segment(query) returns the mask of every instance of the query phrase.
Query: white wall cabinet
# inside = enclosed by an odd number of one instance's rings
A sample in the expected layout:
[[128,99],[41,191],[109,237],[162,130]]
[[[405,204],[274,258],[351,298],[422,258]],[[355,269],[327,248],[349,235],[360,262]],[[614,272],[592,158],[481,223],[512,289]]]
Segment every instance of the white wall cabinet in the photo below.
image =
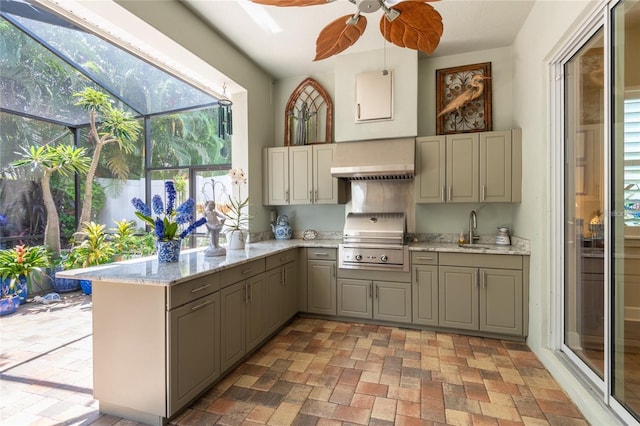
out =
[[393,75],[390,70],[385,73],[381,70],[360,73],[356,75],[356,114],[355,118],[356,122],[363,122],[377,120],[389,120],[393,118]]
[[416,203],[434,203],[521,202],[521,129],[515,129],[511,131],[504,131],[458,134],[443,136],[419,137],[416,141],[416,163],[417,174],[415,182]]
[[337,204],[346,202],[346,183],[331,176],[330,170],[335,148],[335,144],[319,144],[313,145],[265,148],[263,166],[266,186],[265,190],[266,196],[264,201],[265,205],[294,205],[317,204]]

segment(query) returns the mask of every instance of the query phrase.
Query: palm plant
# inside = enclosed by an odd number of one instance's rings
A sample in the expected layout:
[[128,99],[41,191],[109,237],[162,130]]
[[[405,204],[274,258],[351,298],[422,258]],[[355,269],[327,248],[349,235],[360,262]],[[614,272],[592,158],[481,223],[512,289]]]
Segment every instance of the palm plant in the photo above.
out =
[[78,98],[76,104],[89,112],[90,136],[94,143],[94,149],[87,175],[81,213],[78,223],[78,231],[82,229],[83,224],[89,221],[91,216],[93,180],[99,163],[101,151],[105,145],[113,143],[117,144],[119,148],[127,153],[132,153],[135,147],[133,142],[137,139],[141,128],[140,124],[136,119],[126,112],[114,107],[108,95],[91,88],[87,88],[73,96]]
[[22,157],[11,164],[17,167],[27,166],[42,172],[41,183],[44,204],[46,209],[47,219],[45,230],[45,242],[55,258],[59,257],[61,249],[60,236],[60,220],[51,189],[51,177],[55,172],[65,177],[75,173],[86,173],[89,167],[90,161],[84,148],[79,148],[64,144],[59,145],[46,145],[35,147],[23,148]]

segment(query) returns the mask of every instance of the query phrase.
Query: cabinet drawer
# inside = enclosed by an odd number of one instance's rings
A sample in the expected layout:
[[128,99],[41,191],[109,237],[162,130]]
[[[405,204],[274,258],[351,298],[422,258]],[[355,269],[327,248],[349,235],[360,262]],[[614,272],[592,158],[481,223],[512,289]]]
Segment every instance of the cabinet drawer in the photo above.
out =
[[337,260],[337,250],[332,248],[307,248],[307,259],[328,260]]
[[292,249],[287,251],[272,255],[266,258],[266,271],[283,265],[297,260],[297,255],[298,249]]
[[220,274],[216,273],[196,278],[187,282],[186,282],[169,287],[168,292],[167,309],[170,310],[176,307],[212,293],[220,289]]
[[411,255],[411,259],[412,265],[421,264],[429,265],[433,265],[438,264],[438,252],[413,252]]
[[245,264],[221,271],[221,284],[222,288],[251,277],[261,273],[265,271],[265,259],[258,259]]
[[519,270],[523,269],[523,260],[522,256],[512,255],[478,254],[443,253],[439,253],[439,265],[471,267],[487,268],[510,269],[514,269]]

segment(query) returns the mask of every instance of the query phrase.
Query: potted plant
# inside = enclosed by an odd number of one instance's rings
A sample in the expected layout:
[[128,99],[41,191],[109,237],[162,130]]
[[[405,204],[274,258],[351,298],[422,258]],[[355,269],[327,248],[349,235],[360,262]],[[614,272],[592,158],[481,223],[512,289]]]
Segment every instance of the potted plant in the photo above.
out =
[[250,217],[244,210],[248,208],[249,202],[249,196],[243,199],[241,193],[242,192],[241,185],[246,185],[248,180],[244,171],[240,168],[235,168],[228,171],[231,178],[232,192],[234,187],[237,187],[237,198],[232,194],[228,196],[227,203],[219,206],[217,210],[221,212],[226,218],[225,223],[227,240],[229,249],[243,249],[246,237],[244,233],[249,222]]
[[18,296],[19,303],[25,303],[28,295],[28,288],[27,279],[34,269],[39,268],[47,268],[50,264],[50,255],[47,249],[43,246],[31,246],[19,245],[10,249],[0,250],[0,276],[2,279],[2,299],[11,298],[14,296]]
[[176,194],[176,189],[173,181],[165,181],[166,207],[161,196],[156,194],[152,199],[153,213],[157,215],[154,220],[152,216],[152,209],[139,198],[133,198],[132,203],[136,210],[135,215],[153,228],[157,241],[158,262],[178,262],[182,238],[183,239],[198,227],[206,223],[206,218],[201,218],[192,223],[195,204],[194,199],[189,199],[175,208]]
[[136,242],[135,235],[135,222],[123,219],[119,221],[114,221],[116,225],[115,227],[110,229],[111,233],[111,241],[113,245],[114,253],[114,260],[125,260],[129,258],[133,255]]

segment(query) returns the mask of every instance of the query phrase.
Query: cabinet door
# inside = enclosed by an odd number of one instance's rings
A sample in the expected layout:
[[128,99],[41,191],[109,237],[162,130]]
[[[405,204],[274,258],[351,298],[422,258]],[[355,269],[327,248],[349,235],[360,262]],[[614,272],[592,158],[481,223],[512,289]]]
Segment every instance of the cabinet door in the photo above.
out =
[[283,317],[282,321],[286,322],[298,312],[298,293],[297,266],[297,262],[291,262],[282,266],[283,284],[283,299],[284,303],[283,310]]
[[265,274],[261,274],[251,278],[246,281],[247,294],[246,317],[246,340],[245,351],[248,352],[258,345],[267,336],[266,317],[266,295]]
[[500,131],[498,132],[484,132],[479,135],[480,159],[479,171],[480,185],[480,202],[512,202],[512,154],[511,131]]
[[268,192],[267,201],[268,205],[285,205],[289,204],[289,152],[288,147],[275,147],[266,149],[267,161],[267,188]]
[[274,332],[282,323],[284,319],[285,303],[283,281],[283,270],[281,266],[270,270],[266,272],[266,324],[267,334]]
[[438,265],[419,265],[413,267],[412,282],[412,299],[413,304],[412,315],[414,324],[438,326]]
[[522,335],[523,329],[523,292],[522,271],[495,269],[480,269],[480,330],[495,333],[515,335]]
[[244,356],[245,352],[245,325],[246,321],[245,316],[246,304],[248,296],[247,289],[244,281],[222,289],[220,293],[221,299],[221,369],[223,372],[232,366]]
[[366,280],[344,279],[339,279],[337,282],[337,301],[338,305],[337,310],[337,315],[359,318],[372,318],[373,314],[372,297],[372,282]]
[[478,269],[474,268],[443,266],[439,266],[439,277],[438,281],[439,289],[439,326],[461,329],[478,330],[479,326],[478,307]]
[[337,310],[336,295],[336,261],[309,260],[307,273],[308,277],[307,283],[308,287],[308,312],[313,313],[329,315],[336,315]]
[[356,75],[356,122],[373,120],[392,119],[392,71],[384,74],[380,70],[361,73]]
[[313,176],[314,194],[313,198],[315,204],[338,204],[338,179],[331,176],[330,170],[335,149],[335,144],[322,144],[320,145],[313,145]]
[[373,281],[374,300],[373,309],[373,318],[381,320],[406,323],[410,323],[412,318],[411,307],[411,284],[409,283]]
[[296,205],[312,204],[313,200],[313,175],[312,146],[301,146],[289,147],[289,167],[290,175],[289,179],[290,197],[289,204]]
[[444,203],[446,195],[446,141],[445,136],[434,136],[436,137],[418,138],[416,141],[416,165],[417,175],[415,179],[415,194],[417,203]]
[[168,385],[168,417],[173,415],[187,403],[210,385],[220,374],[220,293],[216,292],[173,310],[169,312],[169,358],[170,372]]
[[457,134],[447,136],[446,169],[447,193],[447,201],[459,203],[478,202],[479,198],[478,168],[479,164],[479,138],[478,134]]

